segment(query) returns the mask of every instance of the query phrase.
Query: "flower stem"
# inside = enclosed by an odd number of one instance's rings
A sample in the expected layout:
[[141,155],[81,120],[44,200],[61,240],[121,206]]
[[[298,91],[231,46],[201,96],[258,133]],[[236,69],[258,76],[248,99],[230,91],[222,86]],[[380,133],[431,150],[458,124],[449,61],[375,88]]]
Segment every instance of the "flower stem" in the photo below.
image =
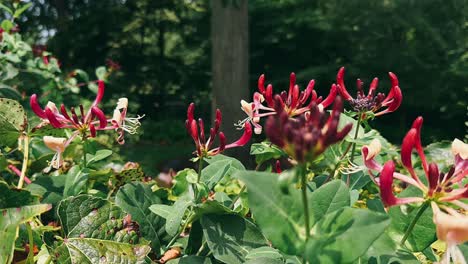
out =
[[[362,115],[360,112],[359,115],[357,125],[355,132],[354,139],[355,141],[357,138],[358,134],[362,120]],[[354,158],[356,144],[354,141],[352,144],[351,157],[350,159],[351,163],[353,162]]]
[[308,241],[310,234],[310,222],[309,211],[307,195],[307,188],[306,175],[306,171],[305,167],[299,166],[298,169],[299,176],[301,177],[301,188],[302,198],[304,210],[305,223],[306,235],[306,242]]
[[[200,157],[199,159],[198,168],[197,181],[197,185],[200,181],[201,175],[203,164],[203,157]],[[196,185],[196,183],[193,187],[195,199],[196,201],[198,194],[198,190]]]
[[23,160],[22,167],[20,177],[17,188],[20,189],[23,187],[24,182],[28,165],[29,155],[29,136],[26,135],[24,138],[23,145],[24,143]]
[[83,141],[84,139],[83,144],[83,167],[86,168],[87,164],[87,160],[86,156],[87,152],[87,142],[84,138]]
[[27,223],[26,226],[27,231],[28,235],[29,245],[29,250],[28,255],[26,261],[27,264],[32,263],[34,263],[34,242],[32,230],[30,223]]
[[424,202],[420,208],[419,208],[417,213],[408,227],[406,231],[404,236],[400,242],[401,246],[403,246],[414,228],[417,222],[429,205],[430,204],[429,201],[425,201],[427,202]]

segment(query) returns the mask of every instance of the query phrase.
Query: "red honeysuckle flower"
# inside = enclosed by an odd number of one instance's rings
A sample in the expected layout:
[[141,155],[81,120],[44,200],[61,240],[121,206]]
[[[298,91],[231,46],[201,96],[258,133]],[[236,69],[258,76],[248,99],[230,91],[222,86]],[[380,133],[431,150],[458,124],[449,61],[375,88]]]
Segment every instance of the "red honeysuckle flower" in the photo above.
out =
[[267,138],[274,144],[281,148],[292,158],[296,161],[302,163],[312,160],[325,151],[327,147],[340,141],[350,132],[353,124],[348,124],[340,130],[338,128],[339,121],[343,106],[341,97],[337,97],[330,115],[316,104],[312,103],[311,110],[298,118],[291,118],[285,111],[282,105],[280,95],[275,95],[275,109],[278,114],[273,116],[268,117],[265,125]]
[[[398,205],[415,202],[422,202],[428,199],[439,202],[449,202],[468,211],[468,205],[459,201],[461,199],[468,198],[468,185],[462,186],[455,188],[453,187],[461,184],[463,179],[468,175],[468,145],[457,139],[452,142],[452,151],[455,157],[455,164],[445,173],[440,172],[438,166],[434,163],[428,163],[421,144],[421,139],[420,135],[423,121],[422,117],[418,117],[413,123],[412,127],[404,137],[401,149],[401,161],[403,165],[409,172],[410,176],[395,172],[395,166],[392,160],[387,161],[383,167],[374,159],[380,150],[380,143],[376,140],[361,149],[365,166],[368,168],[370,176],[379,186],[384,205],[388,207]],[[394,178],[417,187],[424,193],[424,197],[397,198],[393,193],[393,182]],[[422,182],[416,173],[412,164],[412,151],[415,149],[418,154],[428,183],[427,186]],[[380,172],[380,177],[376,179],[372,171]]]
[[[248,116],[247,118],[239,122],[238,126],[243,126],[244,123],[251,122],[254,128],[256,134],[261,134],[262,128],[259,122],[261,117],[273,115],[277,113],[274,107],[274,99],[277,95],[280,103],[286,113],[291,117],[300,115],[310,110],[313,104],[319,105],[319,107],[324,108],[328,107],[334,100],[338,92],[335,84],[332,85],[330,92],[326,99],[322,101],[322,97],[318,97],[316,91],[314,90],[315,80],[311,80],[304,91],[300,91],[299,87],[296,83],[296,77],[295,73],[290,73],[290,83],[288,92],[284,91],[278,94],[273,94],[273,86],[269,83],[265,89],[265,76],[263,73],[258,80],[258,92],[255,92],[253,96],[253,102],[249,103],[243,100],[241,102],[241,108]],[[266,106],[262,104],[265,102]]]
[[[223,132],[220,131],[220,127],[222,119],[222,115],[219,109],[216,110],[216,117],[214,121],[214,126],[209,130],[210,132],[208,139],[206,139],[205,134],[204,124],[203,120],[199,117],[198,122],[194,118],[195,103],[191,103],[188,108],[187,113],[186,128],[189,134],[195,142],[196,148],[196,154],[198,158],[213,156],[218,154],[222,152],[226,149],[243,146],[249,142],[252,135],[252,128],[249,122],[244,125],[244,132],[242,136],[236,141],[230,144],[226,144],[226,138]],[[219,141],[219,147],[212,149],[211,148],[216,137],[218,137]]]
[[[379,116],[388,113],[393,112],[401,106],[402,98],[402,94],[397,77],[394,73],[390,72],[388,73],[392,84],[389,92],[387,96],[382,93],[375,94],[378,84],[378,78],[374,78],[370,85],[369,90],[367,95],[365,95],[362,87],[364,83],[359,79],[357,79],[357,90],[358,90],[356,98],[353,98],[348,92],[344,83],[344,74],[345,68],[341,66],[336,79],[339,93],[348,101],[356,112],[360,112],[371,111],[375,113],[375,116]],[[379,112],[380,108],[385,108],[385,109]]]
[[[55,128],[66,128],[75,130],[70,137],[63,142],[63,150],[67,147],[76,136],[80,135],[85,139],[89,137],[95,137],[98,130],[116,130],[119,135],[117,139],[118,143],[123,144],[124,140],[123,136],[125,131],[134,134],[141,124],[138,120],[145,116],[139,116],[132,118],[127,117],[128,98],[120,98],[114,111],[113,117],[108,119],[98,105],[103,99],[105,86],[103,81],[98,81],[98,91],[96,97],[86,113],[82,104],[77,111],[74,107],[70,107],[70,113],[62,103],[59,110],[53,102],[48,102],[44,109],[39,105],[37,95],[33,94],[30,98],[30,104],[32,111],[46,123],[48,123]],[[54,167],[59,167],[61,163],[60,158]]]

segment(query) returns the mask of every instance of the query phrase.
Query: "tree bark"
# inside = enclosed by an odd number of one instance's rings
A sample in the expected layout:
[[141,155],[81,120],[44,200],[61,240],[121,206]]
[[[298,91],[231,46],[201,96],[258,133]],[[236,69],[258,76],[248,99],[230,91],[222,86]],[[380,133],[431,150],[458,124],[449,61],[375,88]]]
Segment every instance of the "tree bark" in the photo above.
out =
[[[240,102],[243,98],[249,102],[248,73],[248,0],[236,0],[232,1],[212,0],[211,30],[212,44],[212,94],[213,98],[212,102],[213,114],[218,107],[223,113],[223,130],[229,143],[237,139],[243,132],[236,129],[233,125],[246,116],[240,108]],[[236,150],[232,154],[237,157],[246,151]]]

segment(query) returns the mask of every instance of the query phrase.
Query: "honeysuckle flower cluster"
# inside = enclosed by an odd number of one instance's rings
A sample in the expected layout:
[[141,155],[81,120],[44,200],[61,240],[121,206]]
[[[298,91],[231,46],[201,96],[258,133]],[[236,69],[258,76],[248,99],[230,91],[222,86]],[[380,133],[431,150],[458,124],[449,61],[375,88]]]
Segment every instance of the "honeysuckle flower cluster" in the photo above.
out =
[[[349,102],[355,111],[361,113],[370,111],[374,112],[375,116],[379,116],[388,113],[394,112],[401,105],[402,99],[402,94],[397,77],[393,72],[389,72],[389,76],[391,81],[391,87],[387,96],[382,93],[375,93],[378,85],[378,78],[374,78],[369,87],[368,95],[365,95],[362,87],[364,83],[359,79],[357,79],[357,95],[354,99],[348,92],[344,83],[344,66],[338,72],[336,80],[339,92],[344,99]],[[385,108],[384,110],[378,111],[383,108]]]
[[323,110],[324,109],[314,102],[310,107],[310,111],[296,118],[291,118],[284,108],[282,98],[276,94],[274,108],[277,114],[268,118],[266,122],[266,135],[271,142],[281,148],[292,158],[299,163],[303,163],[311,160],[320,154],[324,152],[327,147],[340,141],[348,134],[352,127],[352,124],[348,124],[339,131],[338,125],[343,106],[341,97],[337,97],[330,115]]
[[[362,147],[362,152],[365,166],[369,169],[369,173],[373,177],[372,171],[380,172],[380,177],[373,180],[378,183],[384,205],[388,207],[398,205],[415,202],[422,202],[428,200],[434,201],[438,203],[451,203],[468,211],[468,205],[458,200],[464,198],[468,198],[468,185],[462,187],[462,180],[468,175],[468,145],[459,140],[455,140],[452,144],[452,151],[455,157],[455,164],[445,173],[439,171],[437,164],[433,163],[428,163],[421,144],[421,130],[423,121],[422,117],[418,117],[413,123],[412,127],[403,139],[401,150],[401,161],[403,165],[409,172],[410,176],[405,175],[395,172],[395,165],[393,161],[387,161],[384,166],[375,161],[375,157],[379,151],[380,146],[378,141],[374,141],[371,145]],[[419,189],[424,193],[424,197],[419,197],[397,198],[393,192],[393,182],[394,178],[398,179]],[[414,149],[420,157],[421,162],[428,185],[425,185],[419,178],[414,169],[411,156]]]
[[298,116],[310,110],[313,104],[315,104],[322,108],[328,107],[334,100],[337,94],[337,90],[336,85],[332,85],[330,92],[326,99],[322,101],[322,97],[318,97],[316,92],[314,89],[315,81],[311,80],[304,91],[300,91],[299,87],[296,83],[296,78],[295,73],[291,73],[290,77],[289,92],[283,91],[279,94],[273,94],[273,87],[270,83],[265,89],[265,77],[262,73],[258,80],[258,92],[255,92],[253,96],[253,102],[247,102],[244,100],[241,101],[241,109],[247,114],[247,118],[239,122],[238,126],[242,126],[247,122],[251,122],[254,127],[255,134],[260,134],[262,130],[262,127],[259,123],[261,119],[259,118],[276,114],[274,98],[278,95],[279,101],[285,113],[290,117]]
[[103,112],[98,106],[104,95],[105,86],[103,81],[98,81],[98,91],[95,99],[88,110],[85,111],[83,105],[79,105],[78,110],[71,106],[69,113],[63,103],[58,110],[56,104],[49,101],[44,109],[38,103],[37,95],[33,94],[30,98],[30,105],[33,112],[42,119],[43,123],[49,124],[55,128],[66,129],[70,129],[74,130],[69,138],[44,137],[44,142],[48,147],[56,152],[51,164],[55,168],[59,168],[62,163],[61,155],[68,145],[79,135],[85,140],[90,137],[96,137],[97,130],[114,130],[118,133],[117,142],[124,145],[124,131],[134,135],[141,124],[139,120],[144,116],[139,116],[132,118],[127,117],[128,98],[119,98],[117,105],[111,118],[107,118]]
[[[220,127],[222,119],[222,115],[219,109],[216,110],[216,116],[214,122],[214,126],[210,130],[208,139],[206,139],[205,134],[204,121],[199,117],[198,122],[194,118],[194,113],[195,107],[194,103],[191,103],[188,108],[187,113],[186,128],[188,133],[194,141],[196,146],[196,152],[197,158],[202,158],[216,155],[222,152],[226,149],[244,146],[246,144],[249,142],[252,135],[252,127],[250,123],[245,123],[243,128],[244,130],[243,135],[236,141],[230,144],[226,144],[226,138],[223,132],[220,131]],[[215,148],[211,149],[211,148],[217,136],[219,140],[219,146]]]

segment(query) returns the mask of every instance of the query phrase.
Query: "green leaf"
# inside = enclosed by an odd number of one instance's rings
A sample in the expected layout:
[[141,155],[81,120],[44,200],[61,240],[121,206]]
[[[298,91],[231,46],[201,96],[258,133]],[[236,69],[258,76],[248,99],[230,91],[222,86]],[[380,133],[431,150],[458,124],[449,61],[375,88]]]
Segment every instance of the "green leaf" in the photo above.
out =
[[57,261],[57,263],[64,263],[79,264],[84,263],[88,264],[101,263],[132,263],[141,264],[146,263],[146,255],[150,252],[151,248],[146,245],[130,245],[130,244],[112,241],[89,238],[69,238],[62,243],[66,248],[67,252],[61,247],[61,253],[66,256],[68,253],[68,257],[66,261]]
[[113,152],[112,151],[107,149],[102,149],[104,150],[98,150],[94,155],[86,154],[91,156],[88,160],[88,165],[94,163],[95,163],[104,159],[112,155]]
[[262,142],[260,143],[256,143],[252,144],[250,151],[250,154],[255,156],[257,165],[258,164],[260,164],[271,159],[278,159],[286,155],[281,149],[269,142]]
[[106,80],[106,77],[107,71],[106,67],[102,66],[98,67],[95,71],[95,73],[98,79],[101,80]]
[[218,155],[203,159],[209,164],[211,164],[215,162],[223,160],[232,162],[232,166],[238,170],[245,170],[245,168],[243,164],[238,160],[234,158],[220,154],[218,154]]
[[139,182],[134,182],[124,185],[117,193],[115,199],[115,203],[132,216],[132,219],[139,223],[141,235],[151,242],[151,246],[154,252],[158,252],[161,245],[161,239],[165,232],[164,229],[164,220],[156,214],[151,213],[149,208],[151,204],[161,204],[161,199],[156,194],[152,192],[151,187],[146,184]]
[[375,263],[388,264],[392,263],[411,264],[416,264],[420,263],[416,257],[412,253],[402,250],[397,249],[397,245],[387,233],[385,233],[377,239],[369,248],[365,255],[361,257],[361,261],[365,263]]
[[16,10],[15,10],[14,14],[14,18],[17,18],[33,4],[31,3],[30,3],[23,5],[23,6]]
[[164,205],[158,204],[154,204],[149,207],[149,210],[155,214],[160,216],[166,219],[165,228],[167,233],[171,236],[175,236],[180,228],[183,218],[188,207],[193,203],[188,196],[182,196],[171,206]]
[[187,244],[187,246],[185,249],[185,253],[190,255],[191,254],[196,254],[200,248],[202,244],[203,240],[203,230],[199,220],[195,220],[197,221],[192,222],[190,230],[189,237]]
[[217,161],[210,164],[202,170],[200,180],[206,184],[209,189],[211,189],[222,179],[226,176],[232,174],[233,170],[231,170],[231,166],[232,162],[231,161],[219,160],[221,161]]
[[189,183],[188,185],[187,177],[189,177],[189,175],[193,175],[197,178],[197,172],[196,172],[192,169],[185,169],[183,170],[178,172],[176,176],[174,177],[173,182],[172,193],[176,196],[178,196],[186,192],[188,189]]
[[53,255],[57,263],[101,263],[144,263],[145,256],[151,251],[150,247],[146,245],[138,245],[140,238],[138,232],[138,227],[137,223],[133,222],[129,214],[123,220],[124,214],[120,208],[106,200],[90,195],[79,195],[62,200],[59,205],[57,210],[60,222],[66,237],[63,241],[63,244],[55,248]]
[[351,208],[347,207],[339,210],[327,215],[312,228],[312,235],[307,244],[305,254],[310,263],[351,263],[367,252],[372,243],[380,237],[388,226],[390,222],[388,218],[385,214],[376,213],[368,210]]
[[258,228],[251,222],[237,215],[216,215],[204,215],[201,219],[201,224],[203,229],[203,233],[206,239],[208,246],[216,259],[225,263],[229,263],[233,264],[240,263],[244,263],[247,254],[253,249],[267,245],[267,241]]
[[89,171],[88,169],[81,169],[80,166],[76,165],[71,168],[67,174],[63,195],[64,197],[75,196],[81,193],[85,188],[88,181]]
[[[415,252],[420,252],[432,244],[436,239],[436,228],[433,219],[432,210],[428,206],[414,227],[405,244],[407,248]],[[398,207],[391,207],[389,210],[389,215],[392,221],[389,232],[396,241],[400,241],[411,222],[414,218],[419,208],[415,208],[408,206],[400,206]]]
[[64,129],[58,129],[49,124],[41,124],[41,125],[34,128],[32,130],[30,134],[31,137],[40,137],[47,136],[62,137],[66,137],[66,134]]
[[9,99],[4,98],[0,98],[0,145],[12,146],[12,145],[16,144],[21,132],[26,129],[27,123],[26,115],[23,108],[17,101]]
[[6,11],[11,14],[13,14],[13,12],[10,8],[5,5],[1,3],[0,4],[0,8],[5,10]]
[[6,19],[2,21],[0,25],[2,29],[6,32],[8,32],[14,27],[13,23],[9,20],[6,20]]
[[11,188],[4,182],[0,182],[0,208],[9,208],[18,207],[35,204],[39,201],[38,197],[32,195],[29,191],[25,190],[20,190],[15,188]]
[[171,260],[166,263],[169,264],[210,264],[212,263],[210,259],[205,257],[199,256],[184,256],[184,257]]
[[305,224],[302,201],[299,190],[291,188],[283,192],[278,179],[278,174],[274,173],[247,171],[240,171],[233,176],[240,179],[247,185],[249,205],[257,223],[260,227],[262,231],[271,242],[276,247],[286,254],[299,255],[303,250],[305,239]]
[[319,221],[326,215],[337,210],[350,205],[350,194],[349,189],[343,181],[339,180],[334,180],[322,186],[313,192],[310,196],[310,200],[311,202],[309,206],[311,207],[312,211],[311,210],[312,223],[315,223]]
[[80,195],[78,196],[70,197],[61,201],[58,206],[57,212],[64,232],[67,238],[92,238],[106,240],[113,240],[121,242],[122,240],[128,240],[128,238],[121,237],[122,231],[126,232],[122,219],[125,215],[120,208],[103,199],[89,195]]
[[38,205],[34,205],[12,208],[0,209],[2,217],[0,217],[0,237],[2,238],[2,242],[0,245],[0,263],[10,263],[13,257],[13,253],[16,237],[18,226],[23,223],[29,220],[33,217],[41,214],[51,209],[51,205],[47,204],[40,204]]
[[283,255],[276,249],[272,248],[273,247],[263,246],[265,247],[261,247],[253,249],[245,256],[246,260],[252,260],[260,258],[266,258],[272,260],[277,260],[281,261],[282,264],[284,261]]
[[242,263],[247,264],[284,264],[284,261],[281,260],[268,258],[264,257],[259,257],[261,258],[252,259],[248,260]]

